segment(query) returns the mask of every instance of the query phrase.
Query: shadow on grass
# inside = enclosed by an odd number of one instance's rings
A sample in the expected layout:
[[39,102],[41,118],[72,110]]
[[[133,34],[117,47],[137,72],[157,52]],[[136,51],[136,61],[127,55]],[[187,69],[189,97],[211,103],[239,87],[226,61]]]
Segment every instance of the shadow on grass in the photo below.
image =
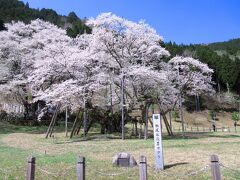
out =
[[185,132],[184,137],[181,132],[177,132],[179,133],[174,133],[174,136],[163,136],[163,139],[166,140],[175,140],[190,139],[197,139],[206,138],[210,137],[212,133],[210,132]]
[[[47,132],[48,126],[43,126],[45,125],[39,126],[29,126],[17,125],[11,124],[7,122],[4,122],[0,121],[0,134],[5,134],[18,133],[22,133],[39,134],[43,134]],[[54,132],[57,133],[65,132],[65,127],[61,126],[55,126],[54,128]]]
[[231,134],[227,134],[223,132],[224,133],[218,134],[217,134],[213,132],[185,132],[185,136],[183,138],[182,133],[174,133],[174,136],[170,137],[172,136],[163,136],[163,139],[166,140],[175,140],[190,139],[188,140],[192,139],[196,139],[213,138],[225,138],[223,139],[232,138],[240,138],[240,135]]
[[120,137],[118,136],[110,136],[95,134],[97,135],[91,135],[86,137],[80,136],[78,136],[68,140],[69,141],[62,141],[54,143],[56,144],[67,144],[79,142],[90,141],[108,141],[116,139],[114,140],[118,139],[119,141]]
[[217,135],[211,134],[213,135],[209,135],[209,137],[220,138],[227,138],[225,139],[230,138],[240,138],[240,135],[235,135],[231,134],[222,136],[224,135]]
[[181,162],[183,163],[179,163],[169,164],[164,166],[164,169],[169,169],[176,166],[190,164],[186,162]]

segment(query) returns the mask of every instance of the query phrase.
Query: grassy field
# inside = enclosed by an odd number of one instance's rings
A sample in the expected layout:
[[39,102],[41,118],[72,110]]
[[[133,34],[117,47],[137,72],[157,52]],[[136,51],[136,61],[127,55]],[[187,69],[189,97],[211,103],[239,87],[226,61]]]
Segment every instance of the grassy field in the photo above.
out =
[[225,167],[221,167],[222,175],[224,179],[240,179],[240,134],[231,132],[203,133],[187,133],[187,138],[182,139],[180,134],[177,132],[175,137],[170,139],[165,135],[163,140],[165,169],[164,171],[154,171],[154,160],[153,139],[145,140],[134,139],[120,140],[118,134],[110,135],[100,135],[96,133],[96,128],[92,130],[87,138],[80,137],[75,137],[71,140],[65,138],[65,134],[59,130],[54,134],[54,138],[44,139],[44,133],[47,127],[18,127],[0,122],[0,179],[25,179],[26,160],[28,156],[33,155],[37,157],[36,175],[36,179],[70,179],[68,180],[76,179],[75,172],[75,168],[76,160],[79,155],[86,157],[86,175],[88,180],[109,179],[119,180],[132,179],[138,179],[138,167],[132,168],[121,168],[113,167],[111,163],[113,156],[119,152],[129,152],[135,157],[138,162],[140,155],[145,155],[149,164],[148,171],[149,179],[211,179],[211,172],[209,166],[209,156],[216,153],[219,157],[221,162]]

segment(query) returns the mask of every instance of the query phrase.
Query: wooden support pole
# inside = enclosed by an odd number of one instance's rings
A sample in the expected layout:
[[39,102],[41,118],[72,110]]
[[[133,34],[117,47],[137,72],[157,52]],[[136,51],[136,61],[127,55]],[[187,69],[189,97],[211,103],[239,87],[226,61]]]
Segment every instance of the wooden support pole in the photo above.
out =
[[172,111],[170,111],[169,114],[170,126],[171,131],[173,131],[172,122]]
[[46,137],[47,138],[49,137],[47,136],[52,137],[53,130],[55,125],[58,113],[58,112],[60,108],[60,104],[58,104],[55,111],[51,122],[49,126],[49,127]]
[[78,125],[76,127],[76,131],[75,129],[74,135],[78,134],[76,135],[78,135],[84,122],[83,117],[84,117],[84,113],[83,112],[79,121],[78,120]]
[[144,135],[144,139],[147,140],[148,138],[148,105],[146,105],[145,110],[145,115],[144,119],[145,117],[145,122]]
[[34,180],[35,178],[35,166],[36,158],[31,156],[30,156],[27,161],[27,169],[26,176],[26,180]]
[[77,162],[77,167],[76,165],[77,173],[77,180],[85,180],[85,157],[79,156]]
[[221,176],[220,169],[219,160],[217,155],[211,155],[210,162],[211,162],[211,166],[212,178],[214,180],[221,180]]
[[139,167],[139,180],[147,180],[147,161],[145,156],[141,156],[140,158]]
[[65,136],[68,137],[68,107],[66,107],[65,118]]
[[70,138],[72,138],[74,134],[76,128],[76,124],[78,119],[78,117],[77,115],[74,121],[72,129],[70,134]]
[[52,119],[50,123],[47,131],[46,134],[45,138],[48,138],[50,132],[52,127],[53,123],[54,120],[56,115],[56,110],[53,115]]

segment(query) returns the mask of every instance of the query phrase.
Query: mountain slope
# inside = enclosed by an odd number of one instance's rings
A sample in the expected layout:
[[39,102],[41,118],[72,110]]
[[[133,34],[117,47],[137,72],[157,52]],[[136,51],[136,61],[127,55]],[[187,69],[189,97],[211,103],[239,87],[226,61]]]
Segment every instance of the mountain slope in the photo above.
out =
[[64,16],[57,14],[57,12],[51,9],[46,9],[44,8],[40,10],[38,9],[29,8],[29,7],[28,3],[24,4],[22,1],[14,0],[0,0],[0,23],[2,19],[2,21],[6,22],[4,23],[13,21],[11,20],[18,21],[22,21],[26,23],[28,23],[32,20],[39,18],[52,23],[67,30],[68,35],[72,37],[76,37],[78,34],[82,34],[86,30],[87,34],[91,32],[90,28],[85,25],[85,20],[81,20],[74,12],[70,12],[68,16]]

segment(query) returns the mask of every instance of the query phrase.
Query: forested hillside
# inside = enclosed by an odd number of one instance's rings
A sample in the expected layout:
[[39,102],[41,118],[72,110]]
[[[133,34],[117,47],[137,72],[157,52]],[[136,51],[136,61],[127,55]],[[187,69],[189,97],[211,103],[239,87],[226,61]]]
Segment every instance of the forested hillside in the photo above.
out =
[[[176,55],[191,56],[200,60],[209,65],[215,71],[214,76],[214,80],[216,84],[216,89],[222,89],[227,90],[228,88],[233,91],[240,93],[240,39],[235,39],[225,42],[213,43],[206,45],[198,44],[200,45],[178,45],[174,43],[170,42],[163,44],[170,53],[171,53],[172,57]],[[28,3],[24,4],[23,2],[16,0],[0,0],[0,30],[4,29],[3,23],[9,22],[13,20],[17,21],[19,20],[27,23],[37,18],[54,23],[54,24],[67,30],[67,34],[72,37],[75,37],[79,34],[86,32],[91,34],[91,29],[85,25],[85,19],[80,19],[74,12],[70,12],[68,16],[64,16],[57,14],[57,12],[51,9],[34,9],[30,8]]]
[[240,52],[240,39],[234,39],[224,42],[212,43],[208,45],[212,50],[217,51],[224,51],[225,53],[226,54],[235,56],[239,56]]
[[83,34],[85,29],[87,33],[90,33],[90,28],[89,28],[85,25],[84,18],[82,21],[74,12],[70,12],[68,16],[64,16],[57,14],[57,12],[51,9],[46,9],[44,8],[40,10],[39,9],[35,9],[29,8],[29,4],[28,3],[24,4],[22,1],[14,0],[0,0],[0,29],[2,29],[1,26],[1,21],[5,22],[10,22],[13,20],[18,21],[22,21],[26,23],[29,23],[30,21],[38,18],[52,23],[67,30],[68,35],[72,37],[76,37],[78,33],[79,34]]
[[240,51],[240,39],[236,39],[226,42],[214,43],[206,45],[199,45],[201,44],[195,45],[192,44],[188,45],[178,45],[174,43],[170,42],[165,44],[166,49],[169,50],[172,56],[178,55],[187,56],[191,56],[198,59],[207,64],[214,70],[214,80],[216,83],[216,88],[224,89],[227,90],[227,88],[236,92],[239,94],[240,92],[240,60],[238,54]]

